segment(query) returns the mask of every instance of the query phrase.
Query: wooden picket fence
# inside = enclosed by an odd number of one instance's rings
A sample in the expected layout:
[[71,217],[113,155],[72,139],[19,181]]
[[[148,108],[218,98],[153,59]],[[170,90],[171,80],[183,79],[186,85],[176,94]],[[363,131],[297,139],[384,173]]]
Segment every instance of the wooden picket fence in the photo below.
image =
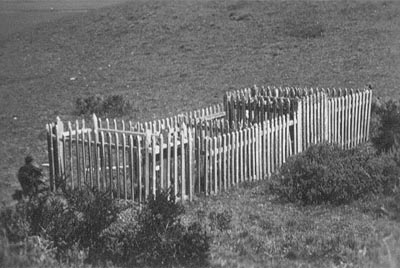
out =
[[182,201],[191,200],[198,194],[215,194],[246,181],[255,181],[267,178],[283,164],[288,157],[301,152],[313,144],[323,142],[339,143],[343,148],[351,148],[368,140],[371,100],[372,92],[368,90],[344,90],[260,88],[255,87],[226,93],[223,104],[218,105],[168,118],[135,124],[121,120],[102,120],[94,115],[90,122],[81,119],[64,124],[58,117],[56,122],[47,125],[51,190],[59,187],[78,188],[85,186],[96,187],[103,191],[108,191],[116,198],[130,199],[142,203],[160,190],[172,189],[172,193]]

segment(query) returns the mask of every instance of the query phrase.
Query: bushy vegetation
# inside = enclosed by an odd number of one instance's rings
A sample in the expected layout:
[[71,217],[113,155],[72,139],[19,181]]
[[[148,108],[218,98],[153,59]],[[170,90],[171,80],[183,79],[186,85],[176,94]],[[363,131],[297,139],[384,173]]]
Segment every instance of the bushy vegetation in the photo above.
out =
[[103,242],[99,248],[98,256],[106,256],[106,258],[120,264],[123,263],[135,266],[149,265],[153,267],[190,266],[194,265],[197,267],[207,265],[210,239],[199,223],[195,222],[186,227],[179,218],[185,213],[184,208],[180,203],[176,203],[174,198],[169,198],[168,192],[158,193],[155,199],[151,198],[144,208],[138,215],[135,222],[130,221],[113,225],[104,232],[101,237]]
[[88,115],[93,114],[104,116],[104,115],[113,116],[120,116],[125,115],[132,111],[133,107],[132,102],[128,100],[125,96],[121,95],[111,95],[106,97],[98,95],[93,95],[85,98],[81,97],[77,98],[76,103],[76,110],[79,115]]
[[[155,266],[192,265],[200,266],[207,263],[209,244],[209,238],[198,223],[194,223],[185,227],[180,221],[180,217],[184,212],[184,208],[166,193],[160,193],[156,198],[149,201],[140,213],[135,213],[137,204],[120,204],[111,198],[109,193],[103,193],[95,189],[70,190],[62,194],[49,193],[27,199],[20,200],[16,206],[1,210],[0,230],[4,231],[3,239],[5,244],[16,245],[21,245],[25,251],[22,258],[14,258],[12,265],[23,263],[42,265],[46,263],[104,263],[111,262],[116,264],[140,266],[145,265]],[[10,246],[2,249],[1,255],[10,256]],[[2,256],[1,263],[10,265],[10,259]],[[131,216],[127,216],[130,210]]]
[[372,104],[371,111],[371,140],[379,152],[388,152],[395,147],[399,147],[400,143],[400,101],[391,99],[387,100],[383,100],[375,98]]
[[395,161],[386,155],[377,155],[375,149],[368,145],[361,146],[354,149],[345,151],[335,145],[329,144],[319,144],[311,147],[305,152],[289,159],[281,168],[280,172],[273,178],[278,182],[271,188],[282,197],[292,202],[299,202],[303,204],[314,204],[329,203],[337,205],[348,203],[370,194],[378,194],[382,193],[389,194],[395,189],[399,182],[398,175],[399,169]]
[[102,193],[94,189],[83,189],[81,190],[68,191],[64,194],[46,193],[42,195],[20,200],[15,207],[10,207],[1,211],[1,223],[0,228],[5,230],[5,236],[10,243],[21,243],[33,237],[38,237],[42,240],[50,241],[54,250],[54,254],[55,259],[65,262],[76,261],[78,255],[82,255],[82,259],[90,258],[91,250],[97,243],[98,237],[104,229],[114,222],[120,210],[115,201],[113,201],[108,193]]

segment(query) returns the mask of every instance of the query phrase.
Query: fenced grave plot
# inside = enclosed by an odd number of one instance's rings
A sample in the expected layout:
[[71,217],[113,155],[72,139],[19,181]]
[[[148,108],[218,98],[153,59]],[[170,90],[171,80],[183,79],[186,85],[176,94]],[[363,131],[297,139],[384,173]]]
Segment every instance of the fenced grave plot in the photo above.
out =
[[226,93],[222,104],[168,118],[142,123],[135,123],[119,120],[99,119],[94,114],[90,123],[83,120],[64,123],[58,118],[56,123],[47,124],[51,190],[59,187],[78,188],[85,186],[96,187],[103,191],[108,191],[116,198],[130,199],[140,203],[155,195],[161,190],[172,189],[172,194],[182,201],[191,200],[198,194],[213,195],[244,182],[266,179],[282,165],[288,157],[300,153],[313,144],[323,142],[337,143],[346,150],[368,140],[372,92],[366,89],[358,90],[275,88],[255,87]]

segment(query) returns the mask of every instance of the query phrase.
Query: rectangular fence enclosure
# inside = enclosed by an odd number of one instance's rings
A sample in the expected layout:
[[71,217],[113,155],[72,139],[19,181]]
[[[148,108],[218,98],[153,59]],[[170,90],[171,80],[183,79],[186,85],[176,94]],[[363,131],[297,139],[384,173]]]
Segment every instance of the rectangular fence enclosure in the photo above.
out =
[[300,153],[312,145],[323,142],[336,143],[344,149],[352,148],[368,140],[370,119],[372,94],[371,90],[281,88],[255,87],[227,92],[221,104],[163,119],[142,123],[133,123],[129,121],[102,119],[93,116],[91,121],[79,120],[64,123],[58,117],[56,122],[47,125],[48,154],[50,166],[50,186],[52,190],[62,187],[70,188],[95,187],[103,191],[107,191],[116,198],[133,200],[142,203],[162,190],[170,189],[179,201],[192,200],[198,194],[213,195],[244,182],[268,179],[290,156]]

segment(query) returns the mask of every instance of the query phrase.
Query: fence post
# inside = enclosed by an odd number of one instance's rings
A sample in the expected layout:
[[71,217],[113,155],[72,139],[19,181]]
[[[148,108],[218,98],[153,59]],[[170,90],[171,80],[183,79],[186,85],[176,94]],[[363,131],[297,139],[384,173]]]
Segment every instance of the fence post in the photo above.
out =
[[98,120],[96,115],[94,113],[92,117],[93,123],[93,127],[94,141],[95,163],[95,179],[98,189],[100,189],[100,177],[99,173],[100,163],[98,148],[99,139],[98,130]]
[[53,141],[54,151],[53,161],[54,165],[54,177],[52,180],[50,177],[50,188],[52,191],[56,190],[62,181],[63,180],[63,176],[65,172],[63,164],[64,163],[63,156],[63,145],[61,140],[63,133],[64,127],[63,123],[57,115],[55,127],[55,140]]
[[52,192],[54,189],[53,185],[55,173],[54,168],[55,170],[55,158],[54,160],[55,154],[54,150],[53,129],[53,124],[51,123],[46,125],[47,133],[48,154],[49,166],[50,188]]
[[328,108],[328,95],[325,93],[323,93],[323,98],[324,116],[324,141],[327,142],[329,141],[330,137],[329,128],[330,114],[331,110],[329,109]]

